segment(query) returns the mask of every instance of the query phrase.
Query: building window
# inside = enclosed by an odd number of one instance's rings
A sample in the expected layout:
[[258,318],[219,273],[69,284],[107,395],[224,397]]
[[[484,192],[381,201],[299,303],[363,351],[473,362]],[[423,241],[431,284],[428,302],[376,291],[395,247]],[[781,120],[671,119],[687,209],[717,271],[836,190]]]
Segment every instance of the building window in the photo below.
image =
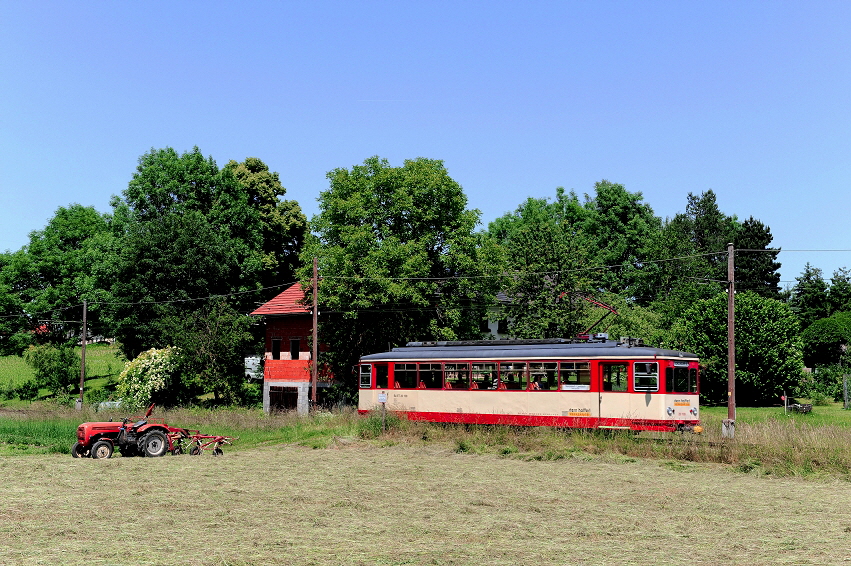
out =
[[271,343],[271,359],[276,360],[281,360],[281,338],[272,338]]
[[292,360],[296,360],[300,359],[300,339],[290,339],[290,356]]

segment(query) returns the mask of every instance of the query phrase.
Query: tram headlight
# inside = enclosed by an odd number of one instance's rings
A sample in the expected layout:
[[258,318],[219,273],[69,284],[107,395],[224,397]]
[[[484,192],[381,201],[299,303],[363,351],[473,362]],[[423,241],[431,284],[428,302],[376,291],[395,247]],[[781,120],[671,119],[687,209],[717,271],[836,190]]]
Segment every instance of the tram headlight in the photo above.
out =
[[696,407],[692,407],[689,412],[694,416],[696,417],[698,412],[698,410]]
[[668,416],[673,416],[674,412],[674,411],[673,407],[667,407],[667,412]]

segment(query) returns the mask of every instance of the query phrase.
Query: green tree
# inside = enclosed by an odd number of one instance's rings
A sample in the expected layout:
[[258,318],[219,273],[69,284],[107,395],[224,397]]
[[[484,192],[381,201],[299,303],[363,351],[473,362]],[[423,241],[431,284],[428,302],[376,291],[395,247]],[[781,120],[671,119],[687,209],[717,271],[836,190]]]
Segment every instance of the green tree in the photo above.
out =
[[829,317],[817,320],[808,326],[802,333],[804,363],[811,368],[831,365],[840,363],[848,345],[851,344],[851,312],[842,312],[833,314]]
[[753,291],[767,298],[780,299],[780,263],[776,261],[780,248],[768,248],[772,240],[770,228],[751,216],[741,224],[736,232],[733,242],[736,249],[735,266],[736,289],[740,291],[747,290]]
[[250,206],[258,211],[262,241],[262,286],[267,287],[293,281],[299,262],[299,254],[307,233],[307,220],[296,201],[280,199],[287,193],[280,181],[278,173],[269,171],[268,166],[258,158],[250,157],[240,164],[232,160],[225,167],[243,187],[247,193]]
[[308,239],[302,255],[304,265],[299,272],[299,279],[307,285],[312,276],[312,258],[317,256],[322,279],[318,299],[327,320],[320,325],[321,340],[330,347],[325,357],[337,375],[346,378],[359,355],[379,351],[413,340],[477,338],[486,307],[496,296],[495,278],[480,276],[494,273],[491,262],[499,253],[474,231],[480,212],[466,209],[467,200],[460,185],[450,177],[441,161],[422,158],[406,160],[401,167],[393,167],[384,159],[373,157],[350,169],[336,169],[328,173],[330,187],[319,195],[319,212],[310,223],[316,237]]
[[831,279],[828,294],[829,311],[832,313],[851,311],[851,271],[845,268],[835,270]]
[[797,283],[793,286],[789,302],[793,310],[798,317],[802,328],[805,329],[816,320],[827,317],[830,313],[830,306],[828,294],[828,284],[823,278],[821,269],[816,268],[807,263],[801,275],[795,278]]
[[622,185],[603,180],[595,184],[595,193],[593,197],[586,195],[584,224],[583,231],[589,238],[592,249],[596,250],[596,263],[607,268],[597,272],[597,287],[633,298],[639,290],[637,280],[648,256],[647,244],[661,227],[661,220],[654,215],[651,206],[644,202],[641,192],[630,193]]
[[[90,207],[73,204],[67,207],[60,207],[42,230],[29,233],[29,243],[20,250],[6,256],[0,267],[0,294],[9,315],[15,315],[14,319],[6,323],[8,333],[2,347],[6,353],[19,353],[36,340],[43,343],[60,344],[78,341],[81,328],[81,322],[67,323],[68,320],[82,321],[82,299],[97,297],[97,284],[94,274],[105,259],[98,251],[103,238],[109,237],[109,218]],[[99,310],[95,307],[87,312],[89,328],[92,333],[98,333],[100,326]]]
[[[797,319],[787,304],[763,297],[753,292],[743,292],[736,295],[736,402],[741,405],[754,405],[777,402],[784,390],[791,392],[798,384],[802,374],[803,364],[802,346]],[[705,369],[701,376],[701,392],[705,400],[711,403],[726,402],[727,380],[727,293],[720,293],[711,299],[700,301],[685,313],[673,330],[673,338],[669,346],[698,354]]]
[[258,298],[249,292],[273,284],[285,283],[293,277],[292,269],[305,234],[304,219],[296,203],[278,199],[285,193],[278,177],[258,158],[249,158],[242,164],[234,162],[220,170],[212,158],[205,158],[197,147],[181,155],[171,148],[152,150],[141,157],[135,174],[121,197],[113,200],[113,230],[120,235],[113,261],[100,274],[100,279],[109,290],[113,307],[109,315],[112,330],[129,359],[149,348],[162,348],[176,343],[173,319],[188,320],[196,310],[203,307],[208,297],[237,294],[230,304],[236,311],[247,312]]
[[222,298],[212,300],[205,306],[192,312],[186,318],[170,319],[171,335],[186,359],[188,364],[183,368],[191,382],[183,384],[187,390],[213,394],[216,401],[231,405],[242,401],[244,390],[244,354],[255,339],[250,330],[254,321],[248,316],[239,313]]
[[63,346],[59,347],[48,344],[34,346],[30,346],[24,354],[24,359],[33,369],[35,376],[35,381],[39,387],[45,388],[56,395],[70,392],[75,384],[79,383],[81,362],[80,358],[73,348]]
[[595,260],[589,252],[591,246],[588,238],[581,230],[587,213],[574,193],[567,194],[558,187],[555,200],[529,198],[514,211],[497,219],[489,225],[489,233],[503,249],[508,275],[501,279],[502,291],[507,298],[502,308],[504,317],[508,320],[510,333],[519,338],[542,338],[572,336],[580,330],[579,318],[588,306],[578,294],[592,290],[589,274]]

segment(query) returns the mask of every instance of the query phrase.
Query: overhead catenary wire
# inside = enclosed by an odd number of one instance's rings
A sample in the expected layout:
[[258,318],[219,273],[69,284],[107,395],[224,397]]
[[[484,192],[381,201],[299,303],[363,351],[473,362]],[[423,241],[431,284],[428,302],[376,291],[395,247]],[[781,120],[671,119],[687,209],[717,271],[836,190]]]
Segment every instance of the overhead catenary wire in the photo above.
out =
[[[538,271],[540,272],[517,270],[495,274],[461,275],[450,275],[435,277],[398,277],[351,275],[323,275],[320,279],[329,280],[396,281],[422,281],[427,282],[502,278],[565,275],[628,268],[639,269],[652,265],[715,256],[727,256],[726,250],[651,260],[638,260],[616,264],[560,270]],[[127,301],[92,300],[88,307],[158,305],[205,301],[216,298],[227,298],[262,292],[290,286],[300,281],[290,281],[285,283],[254,289],[214,294],[198,297],[159,300]],[[851,249],[755,249],[743,248],[734,250],[735,253],[754,253],[815,252],[844,253],[851,252]],[[67,306],[59,306],[30,313],[2,314],[0,319],[21,318],[34,318],[40,315],[52,314],[82,307],[82,302]],[[698,277],[685,277],[685,278],[708,283],[726,283],[725,281]],[[421,307],[404,307],[405,311],[433,309],[433,305]],[[359,312],[379,312],[374,309],[365,310],[353,309],[336,312],[344,313]],[[381,312],[397,312],[392,309],[381,309]],[[480,308],[485,305],[476,305],[468,308]],[[785,280],[780,283],[793,283]]]

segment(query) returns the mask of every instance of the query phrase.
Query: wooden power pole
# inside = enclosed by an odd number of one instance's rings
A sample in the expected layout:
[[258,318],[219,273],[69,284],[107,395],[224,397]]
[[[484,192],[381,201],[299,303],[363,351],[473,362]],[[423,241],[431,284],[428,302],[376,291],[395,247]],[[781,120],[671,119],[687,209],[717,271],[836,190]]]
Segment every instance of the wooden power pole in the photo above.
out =
[[736,416],[735,391],[735,278],[734,243],[727,243],[728,259],[728,301],[727,324],[728,346],[728,412],[727,419],[722,422],[722,436],[732,438],[734,437],[735,420]]
[[79,388],[79,397],[76,403],[76,410],[82,410],[84,388],[86,348],[87,322],[87,302],[84,298],[83,303],[82,334],[81,347],[81,364]]
[[318,360],[318,265],[317,258],[313,257],[313,264],[312,297],[313,295],[312,314],[313,329],[312,342],[311,387],[311,400],[315,408],[317,401]]

